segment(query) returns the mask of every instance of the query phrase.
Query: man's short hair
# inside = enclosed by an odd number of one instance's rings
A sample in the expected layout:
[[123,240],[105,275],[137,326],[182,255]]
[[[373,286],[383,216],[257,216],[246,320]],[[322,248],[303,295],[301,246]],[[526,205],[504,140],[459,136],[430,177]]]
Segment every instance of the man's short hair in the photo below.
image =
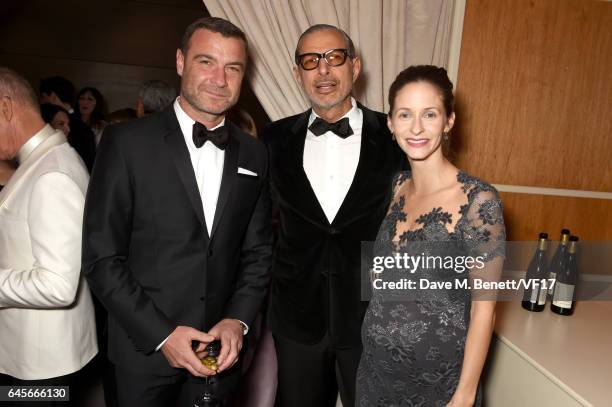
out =
[[216,17],[205,17],[197,20],[190,24],[186,29],[181,40],[180,47],[183,54],[187,54],[189,46],[189,42],[194,32],[199,29],[205,29],[212,32],[220,34],[224,37],[229,38],[237,38],[243,41],[245,48],[245,52],[248,48],[248,44],[246,36],[242,30],[232,23],[224,19]]
[[61,106],[55,104],[49,103],[44,103],[40,105],[40,112],[44,122],[47,123],[51,123],[56,114],[60,112],[64,112],[69,118],[69,112]]
[[172,86],[165,82],[160,80],[150,80],[145,82],[144,82],[139,91],[139,97],[142,102],[145,114],[149,114],[159,112],[161,111],[175,100],[177,95],[176,91]]
[[342,35],[346,43],[346,46],[348,57],[352,59],[356,57],[356,50],[353,42],[349,35],[343,30],[335,26],[327,24],[317,24],[310,27],[301,34],[298,40],[295,51],[294,56],[294,60],[297,62],[299,54],[299,49],[303,38],[312,33],[316,32],[329,30],[334,31]]
[[8,96],[14,101],[24,106],[32,109],[35,111],[39,112],[39,108],[37,96],[30,83],[22,76],[16,72],[6,67],[0,66],[0,96]]
[[39,92],[42,94],[50,94],[54,92],[62,102],[72,105],[74,103],[75,95],[76,90],[72,82],[65,78],[61,76],[54,76],[41,80],[39,87]]

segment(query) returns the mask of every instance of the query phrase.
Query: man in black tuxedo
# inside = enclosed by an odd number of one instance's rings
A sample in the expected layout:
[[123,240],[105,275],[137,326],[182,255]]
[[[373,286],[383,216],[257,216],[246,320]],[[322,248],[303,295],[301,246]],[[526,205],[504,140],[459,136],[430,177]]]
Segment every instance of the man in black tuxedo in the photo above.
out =
[[[243,339],[261,304],[268,284],[271,261],[271,240],[267,153],[264,145],[225,120],[225,112],[236,103],[247,64],[247,38],[236,26],[220,18],[203,18],[188,26],[176,55],[177,72],[181,77],[180,97],[162,113],[108,128],[101,142],[88,191],[85,211],[83,252],[84,270],[92,289],[109,311],[109,355],[116,368],[119,405],[124,406],[172,406],[180,390],[189,393],[192,401],[202,392],[203,377],[210,376],[217,382],[217,395],[228,400],[239,377],[239,369],[234,367],[243,343]],[[215,339],[222,342],[217,371],[209,369],[200,362],[204,347]]]
[[360,330],[367,303],[361,301],[360,278],[360,241],[373,241],[390,202],[392,177],[402,164],[402,156],[386,126],[386,116],[368,109],[355,101],[350,94],[362,66],[352,42],[344,31],[330,25],[315,25],[302,34],[296,47],[294,74],[312,104],[312,110],[274,122],[265,129],[264,137],[269,147],[272,195],[280,211],[280,229],[273,273],[269,322],[274,336],[279,367],[279,402],[284,407],[334,406],[338,389],[345,407],[354,407],[355,377],[361,353]]

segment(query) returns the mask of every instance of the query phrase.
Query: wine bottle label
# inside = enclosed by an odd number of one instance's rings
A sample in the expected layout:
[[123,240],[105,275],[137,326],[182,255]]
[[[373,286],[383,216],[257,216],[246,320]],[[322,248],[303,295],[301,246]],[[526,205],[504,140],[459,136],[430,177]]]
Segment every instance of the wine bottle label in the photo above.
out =
[[[548,289],[548,293],[549,295],[553,295],[554,291],[554,285],[550,285]],[[549,275],[549,280],[556,280],[556,273],[552,272],[550,272]]]
[[561,308],[570,309],[572,306],[575,286],[573,285],[556,282],[555,289],[552,304]]
[[539,295],[538,295],[540,290],[538,284],[535,280],[531,280],[532,284],[534,284],[533,288],[531,289],[529,301],[530,303],[534,304],[538,303],[538,299]]
[[547,289],[539,288],[539,294],[538,301],[538,305],[542,305],[546,303],[547,293],[549,291],[545,290]]

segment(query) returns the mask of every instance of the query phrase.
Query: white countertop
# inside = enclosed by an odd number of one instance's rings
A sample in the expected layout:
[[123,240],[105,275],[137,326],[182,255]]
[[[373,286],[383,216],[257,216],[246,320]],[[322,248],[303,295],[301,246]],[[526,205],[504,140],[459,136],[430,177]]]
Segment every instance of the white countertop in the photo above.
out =
[[524,310],[518,300],[510,302],[499,302],[497,306],[497,315],[495,331],[500,340],[514,350],[527,361],[580,402],[585,405],[602,406],[612,406],[612,301],[586,301],[578,302],[573,316],[561,316],[551,312],[549,302],[544,311],[537,313]]

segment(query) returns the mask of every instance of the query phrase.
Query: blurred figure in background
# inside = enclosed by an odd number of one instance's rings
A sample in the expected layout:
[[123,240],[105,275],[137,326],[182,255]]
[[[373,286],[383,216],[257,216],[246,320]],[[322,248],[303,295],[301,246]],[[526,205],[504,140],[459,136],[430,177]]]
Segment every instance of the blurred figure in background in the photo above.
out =
[[144,82],[139,92],[136,107],[137,116],[140,118],[153,113],[160,112],[174,101],[177,96],[176,90],[172,86],[161,80],[150,80],[145,82]]
[[258,136],[256,125],[254,120],[250,114],[244,110],[236,107],[228,111],[226,118],[239,127],[245,132],[255,138],[259,137]]
[[70,132],[70,122],[69,113],[61,106],[49,103],[43,103],[40,107],[42,117],[45,122],[46,123],[50,124],[53,129],[58,130],[62,130],[66,137]]
[[40,99],[41,104],[50,103],[60,106],[71,114],[74,112],[72,105],[73,101],[74,101],[75,89],[74,85],[66,78],[59,76],[54,76],[42,80],[39,87]]
[[84,87],[79,91],[77,99],[78,108],[76,113],[81,119],[94,133],[96,146],[99,142],[103,131],[107,124],[105,117],[107,113],[106,103],[100,91],[93,87]]
[[[272,334],[265,323],[266,307],[267,299],[254,323],[250,334],[248,347],[243,359],[243,374],[239,398],[235,404],[242,407],[274,407],[277,384],[277,362]],[[251,115],[246,111],[235,106],[227,112],[226,118],[252,137],[257,138],[258,134],[255,122]],[[278,222],[278,214],[276,208],[273,208],[272,224],[273,229]]]
[[112,112],[107,116],[107,120],[109,125],[121,123],[129,121],[138,118],[136,110],[132,108],[123,108],[125,109],[120,109]]
[[91,171],[95,157],[95,152],[96,146],[94,133],[81,119],[79,115],[75,112],[72,106],[74,101],[75,87],[68,79],[60,76],[54,76],[42,80],[39,85],[40,99],[40,103],[51,103],[62,107],[69,113],[70,121],[70,132],[67,136],[68,143],[74,148],[84,161],[89,172]]

